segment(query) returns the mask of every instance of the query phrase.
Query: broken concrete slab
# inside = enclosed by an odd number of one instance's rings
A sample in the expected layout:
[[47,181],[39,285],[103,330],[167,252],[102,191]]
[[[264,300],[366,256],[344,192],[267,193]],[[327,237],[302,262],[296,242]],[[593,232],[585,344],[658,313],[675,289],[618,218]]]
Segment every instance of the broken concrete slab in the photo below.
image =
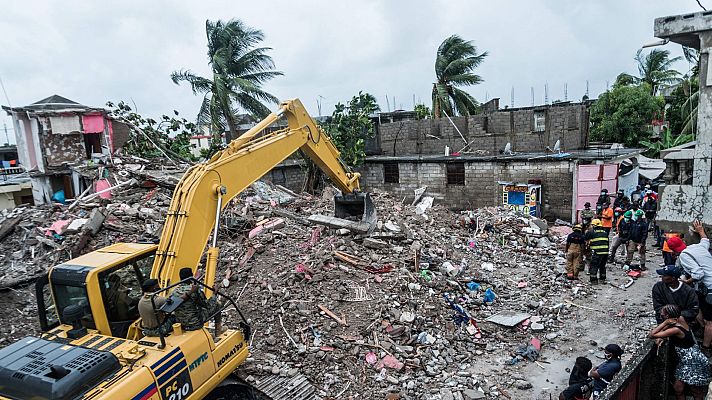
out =
[[518,312],[510,311],[503,311],[498,313],[487,318],[486,321],[509,327],[513,327],[530,318],[530,314]]
[[70,222],[69,224],[66,228],[66,232],[77,232],[90,220],[87,218],[78,218]]
[[385,249],[390,247],[390,244],[384,241],[372,238],[365,238],[363,241],[363,245],[368,248],[377,249]]
[[324,215],[319,214],[309,215],[308,220],[310,223],[322,225],[333,228],[341,229],[342,228],[348,229],[356,233],[367,233],[371,227],[368,223],[362,222],[352,221],[340,218],[332,217]]

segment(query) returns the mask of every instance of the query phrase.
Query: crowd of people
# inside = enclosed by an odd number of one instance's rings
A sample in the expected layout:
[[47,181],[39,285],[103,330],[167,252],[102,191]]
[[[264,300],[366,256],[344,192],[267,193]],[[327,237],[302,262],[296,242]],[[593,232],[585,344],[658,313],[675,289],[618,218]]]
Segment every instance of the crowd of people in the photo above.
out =
[[[615,263],[619,250],[626,254],[622,266],[628,276],[636,278],[646,269],[648,233],[654,234],[654,246],[661,250],[663,263],[656,271],[661,280],[652,286],[652,300],[657,326],[648,334],[659,346],[666,342],[674,351],[675,372],[672,387],[677,399],[685,399],[687,394],[696,400],[706,398],[712,375],[709,359],[712,354],[712,257],[709,240],[701,223],[693,220],[689,243],[699,241],[695,244],[686,244],[681,233],[662,231],[655,222],[658,205],[657,194],[648,185],[644,190],[636,189],[629,199],[619,190],[611,203],[607,190],[602,190],[594,211],[588,202],[580,213],[580,223],[574,226],[566,241],[567,278],[575,281],[587,265],[590,283],[594,285],[606,282],[606,265]],[[559,396],[559,400],[597,399],[599,394],[622,368],[620,360],[623,351],[618,345],[608,344],[604,350],[606,361],[595,368],[587,357],[577,358],[569,379],[569,385]],[[696,338],[695,332],[701,332],[701,342]],[[632,263],[637,253],[638,264]]]

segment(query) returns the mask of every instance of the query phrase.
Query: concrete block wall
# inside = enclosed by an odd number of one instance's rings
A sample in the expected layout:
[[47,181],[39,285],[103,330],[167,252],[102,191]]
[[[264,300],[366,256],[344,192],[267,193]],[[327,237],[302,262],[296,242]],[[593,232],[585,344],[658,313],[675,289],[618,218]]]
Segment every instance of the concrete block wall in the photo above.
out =
[[[452,151],[458,151],[464,147],[465,141],[473,145],[466,151],[476,151],[481,154],[490,155],[497,155],[507,143],[511,143],[513,152],[543,152],[548,147],[553,148],[556,141],[560,140],[562,151],[584,148],[587,142],[588,132],[588,110],[585,104],[577,103],[518,109],[503,110],[466,117],[453,117],[451,122],[446,118],[423,120],[417,121],[413,120],[382,124],[377,128],[381,149],[381,154],[391,156],[422,154],[444,154],[445,146],[449,146]],[[546,116],[546,129],[542,132],[534,132],[534,114],[542,111]],[[455,124],[460,133],[451,125]]]
[[48,166],[54,167],[61,166],[65,163],[69,165],[76,165],[81,163],[86,157],[86,151],[84,143],[84,136],[81,134],[47,134],[43,136],[44,151],[44,155]]
[[465,161],[465,185],[447,185],[446,162],[399,162],[399,183],[383,183],[383,164],[379,162],[367,162],[360,169],[362,176],[361,185],[367,191],[376,188],[390,192],[399,197],[406,197],[407,201],[413,200],[413,189],[428,185],[427,193],[439,202],[448,204],[452,209],[467,209],[480,207],[501,205],[502,193],[498,181],[509,181],[526,183],[530,180],[541,180],[543,192],[543,199],[553,206],[544,208],[544,216],[568,221],[571,217],[574,161],[562,160],[533,162],[525,161]]
[[269,173],[263,176],[262,180],[281,185],[291,190],[300,193],[303,189],[306,176],[306,169],[298,165],[280,165],[271,170]]

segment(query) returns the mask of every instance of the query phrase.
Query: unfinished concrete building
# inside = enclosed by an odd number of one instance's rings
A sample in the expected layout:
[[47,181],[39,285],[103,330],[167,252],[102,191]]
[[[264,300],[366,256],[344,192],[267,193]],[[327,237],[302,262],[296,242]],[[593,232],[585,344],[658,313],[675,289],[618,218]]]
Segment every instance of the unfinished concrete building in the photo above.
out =
[[695,142],[669,152],[665,156],[665,161],[669,164],[667,185],[661,190],[661,209],[657,216],[658,222],[663,228],[685,232],[691,220],[700,219],[708,226],[712,225],[712,168],[712,75],[709,54],[712,49],[712,12],[699,12],[692,14],[673,16],[655,19],[654,33],[656,37],[700,50],[699,83],[698,126]]
[[62,190],[65,198],[72,198],[80,193],[90,184],[91,180],[82,178],[82,167],[100,162],[108,158],[128,140],[130,130],[125,124],[112,120],[105,109],[83,105],[58,95],[54,95],[23,107],[2,107],[12,118],[16,139],[19,163],[30,174],[34,204],[40,204],[50,202],[53,195]]

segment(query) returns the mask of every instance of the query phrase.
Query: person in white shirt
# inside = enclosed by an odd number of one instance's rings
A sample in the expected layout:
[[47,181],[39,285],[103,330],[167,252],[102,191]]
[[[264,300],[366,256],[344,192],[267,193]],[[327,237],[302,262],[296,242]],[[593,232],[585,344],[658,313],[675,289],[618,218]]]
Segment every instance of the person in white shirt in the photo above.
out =
[[668,239],[668,246],[678,257],[676,264],[684,270],[687,277],[682,281],[696,288],[698,293],[700,308],[705,327],[702,348],[709,351],[712,344],[712,254],[710,254],[710,242],[705,232],[704,227],[700,221],[696,220],[693,224],[694,231],[700,235],[701,239],[699,243],[687,246],[680,238],[672,238]]

